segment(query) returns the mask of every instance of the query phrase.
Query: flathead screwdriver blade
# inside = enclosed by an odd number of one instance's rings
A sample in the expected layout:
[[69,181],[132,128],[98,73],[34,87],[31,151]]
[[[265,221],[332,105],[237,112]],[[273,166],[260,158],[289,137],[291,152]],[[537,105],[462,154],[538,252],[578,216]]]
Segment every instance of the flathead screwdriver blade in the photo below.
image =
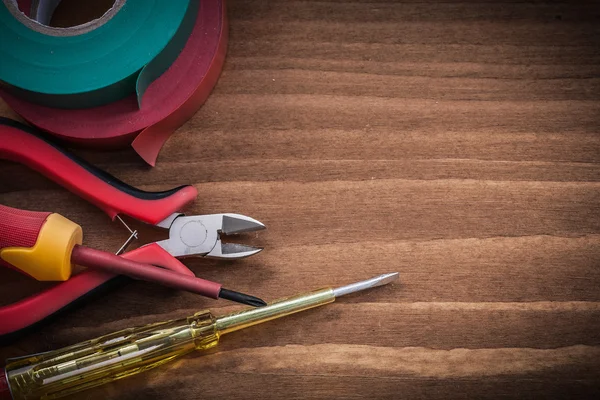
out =
[[385,285],[394,281],[399,278],[399,272],[390,273],[381,275],[370,279],[358,282],[337,288],[333,289],[333,292],[336,298],[345,295],[372,288]]
[[231,290],[221,288],[219,293],[219,297],[224,299],[248,305],[255,307],[262,307],[268,304],[263,300],[254,296],[249,295]]

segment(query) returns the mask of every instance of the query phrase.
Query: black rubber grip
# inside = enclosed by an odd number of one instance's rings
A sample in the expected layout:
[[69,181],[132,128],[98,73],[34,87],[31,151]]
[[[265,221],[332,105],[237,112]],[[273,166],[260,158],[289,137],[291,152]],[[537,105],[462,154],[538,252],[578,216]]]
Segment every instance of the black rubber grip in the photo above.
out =
[[186,187],[186,184],[166,191],[152,192],[145,191],[131,186],[79,157],[63,148],[42,131],[33,127],[29,126],[8,118],[0,117],[0,124],[19,129],[45,142],[85,169],[92,174],[106,183],[125,193],[137,198],[144,200],[159,200],[170,196],[182,189]]

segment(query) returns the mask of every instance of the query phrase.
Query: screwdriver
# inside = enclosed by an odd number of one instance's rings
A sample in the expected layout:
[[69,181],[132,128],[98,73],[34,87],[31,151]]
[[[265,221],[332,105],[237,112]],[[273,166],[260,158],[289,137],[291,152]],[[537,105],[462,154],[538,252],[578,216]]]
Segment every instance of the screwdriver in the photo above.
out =
[[[84,266],[96,269],[101,269],[107,272],[125,275],[133,278],[157,283],[172,288],[202,295],[206,295],[206,285],[215,283],[193,276],[191,276],[131,260],[116,255],[111,253],[79,245],[75,245],[71,254],[71,262],[76,265]],[[268,303],[257,297],[232,290],[227,289],[220,287],[217,297],[224,299],[256,307],[264,306]]]
[[221,336],[250,326],[333,302],[339,297],[370,288],[385,285],[399,278],[399,273],[388,273],[367,280],[336,288],[325,288],[276,301],[264,307],[248,309],[218,317],[205,310],[186,318],[148,325],[143,327],[131,328],[58,350],[10,360],[3,374],[0,368],[0,400],[55,399],[144,371],[196,350],[205,350],[216,346]]
[[108,273],[125,275],[137,279],[158,283],[165,286],[198,294],[213,298],[221,298],[240,303],[257,307],[267,305],[259,298],[235,291],[222,288],[220,284],[199,278],[173,257],[168,256],[171,263],[177,263],[185,273],[158,267],[151,264],[154,260],[141,262],[131,258],[136,257],[134,252],[120,256],[104,251],[82,246],[82,227],[57,213],[31,212],[0,205],[0,263],[41,281],[66,281],[72,276],[74,264],[101,270]]

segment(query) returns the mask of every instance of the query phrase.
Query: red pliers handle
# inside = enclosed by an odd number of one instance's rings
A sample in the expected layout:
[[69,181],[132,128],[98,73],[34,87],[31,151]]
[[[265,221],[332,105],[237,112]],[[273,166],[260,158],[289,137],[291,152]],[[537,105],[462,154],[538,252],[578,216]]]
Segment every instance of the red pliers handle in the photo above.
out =
[[[147,192],[132,187],[81,159],[61,149],[37,130],[7,118],[0,118],[0,158],[23,164],[39,172],[102,209],[113,219],[118,214],[124,214],[150,224],[157,224],[171,216],[196,197],[197,191],[193,186],[183,186],[163,192]],[[87,270],[68,280],[37,294],[7,306],[0,308],[0,341],[8,341],[16,337],[25,329],[32,328],[68,306],[70,306],[95,292],[105,289],[109,283],[115,283],[115,275],[97,271]],[[141,262],[148,263],[193,276],[191,271],[165,250],[153,243],[129,252],[121,256]]]
[[70,153],[65,151],[43,136],[39,131],[10,119],[0,117],[0,158],[23,164],[39,172],[102,209],[113,220],[117,214],[123,214],[150,224],[157,224],[195,199],[198,193],[194,187],[188,185],[161,192],[147,192],[133,187]]

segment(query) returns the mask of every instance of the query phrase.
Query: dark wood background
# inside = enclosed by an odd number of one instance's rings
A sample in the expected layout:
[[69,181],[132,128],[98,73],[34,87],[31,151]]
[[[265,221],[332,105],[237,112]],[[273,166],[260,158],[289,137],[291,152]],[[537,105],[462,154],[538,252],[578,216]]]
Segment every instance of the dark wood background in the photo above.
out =
[[[326,285],[340,285],[390,271],[400,271],[401,282],[315,310],[224,337],[218,350],[204,356],[196,354],[150,372],[85,393],[89,398],[150,399],[450,398],[600,398],[600,5],[596,2],[450,1],[446,2],[230,0],[230,44],[224,71],[214,92],[202,110],[167,142],[154,169],[147,168],[131,150],[98,153],[77,150],[79,154],[134,186],[156,191],[191,182],[201,194],[188,213],[239,212],[262,220],[269,228],[248,240],[266,248],[262,254],[239,262],[188,261],[197,274],[269,300]],[[220,313],[233,308],[224,301],[217,302],[143,283],[134,283],[56,320],[52,325],[0,350],[1,359],[56,348],[130,326],[184,316],[208,307]],[[5,162],[0,163],[0,203],[18,207],[59,212],[83,225],[87,245],[115,251],[127,235],[123,229],[92,206],[22,166]],[[7,270],[0,272],[0,299],[4,305],[44,286]],[[13,115],[3,104],[0,115]]]

